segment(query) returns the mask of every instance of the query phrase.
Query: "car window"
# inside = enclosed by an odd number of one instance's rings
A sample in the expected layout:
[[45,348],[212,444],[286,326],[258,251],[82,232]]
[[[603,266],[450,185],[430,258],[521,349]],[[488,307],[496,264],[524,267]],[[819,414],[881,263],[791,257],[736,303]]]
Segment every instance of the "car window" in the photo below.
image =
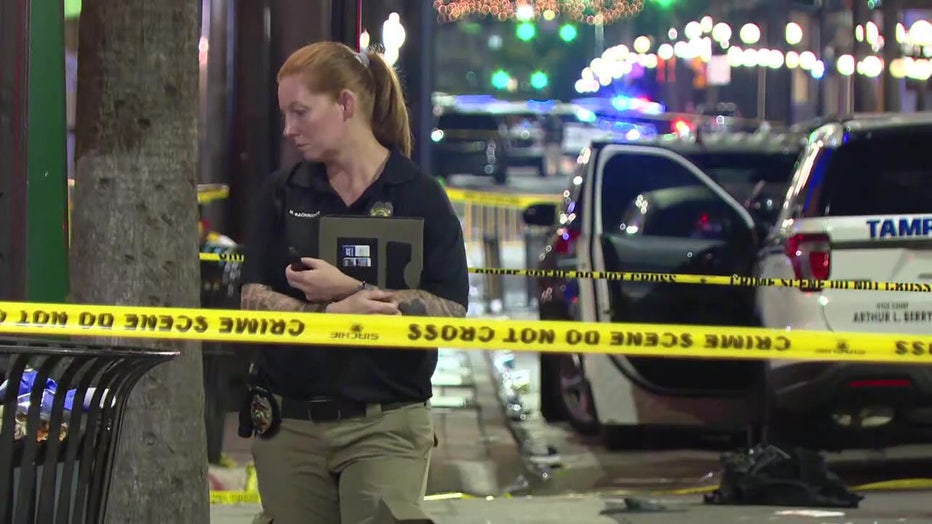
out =
[[607,233],[620,232],[622,224],[627,225],[624,219],[626,212],[639,196],[653,191],[677,187],[704,187],[694,174],[680,163],[668,157],[651,154],[620,153],[613,156],[606,162],[601,183],[601,218],[603,231]]
[[498,130],[498,123],[495,118],[490,115],[461,113],[445,113],[439,117],[438,124],[438,128],[444,129],[483,130]]
[[685,188],[673,188],[649,192],[639,195],[627,209],[617,232],[627,236],[640,236],[718,240],[728,240],[738,231],[743,230],[741,218],[736,211],[713,192],[704,186],[696,186]]
[[932,157],[928,150],[932,140],[932,129],[903,129],[874,136],[852,139],[834,151],[827,151],[825,160],[814,169],[824,169],[824,184],[816,198],[817,204],[814,214],[824,216],[852,216],[929,213],[932,209]]

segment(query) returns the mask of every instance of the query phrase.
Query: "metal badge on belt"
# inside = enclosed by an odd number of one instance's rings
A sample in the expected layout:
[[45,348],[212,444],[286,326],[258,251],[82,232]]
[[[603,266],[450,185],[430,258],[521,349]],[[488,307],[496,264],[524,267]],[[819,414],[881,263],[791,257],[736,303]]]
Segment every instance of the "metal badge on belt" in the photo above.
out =
[[253,428],[255,435],[264,438],[268,438],[274,435],[277,431],[280,425],[281,419],[279,406],[273,395],[264,389],[255,387],[250,390],[251,396],[249,410]]

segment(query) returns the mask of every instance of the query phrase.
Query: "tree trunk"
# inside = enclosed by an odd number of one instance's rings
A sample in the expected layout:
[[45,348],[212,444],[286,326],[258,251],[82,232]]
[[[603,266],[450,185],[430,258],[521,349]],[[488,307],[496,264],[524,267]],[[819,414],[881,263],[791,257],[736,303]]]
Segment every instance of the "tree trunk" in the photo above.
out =
[[[72,277],[71,302],[147,306],[199,307],[199,274],[196,190],[199,0],[84,0],[80,24],[76,135],[76,168],[71,265]],[[108,507],[107,522],[209,522],[202,363],[199,343],[120,340],[127,345],[181,349],[181,356],[147,374],[135,389],[129,401],[115,463]]]

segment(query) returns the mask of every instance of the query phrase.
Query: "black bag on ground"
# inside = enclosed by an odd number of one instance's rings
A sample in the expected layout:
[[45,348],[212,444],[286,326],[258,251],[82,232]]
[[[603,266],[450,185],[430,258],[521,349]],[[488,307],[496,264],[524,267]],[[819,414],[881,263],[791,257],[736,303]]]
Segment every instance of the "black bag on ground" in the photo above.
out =
[[747,451],[723,454],[721,461],[724,470],[719,488],[704,497],[705,503],[727,505],[757,505],[846,508],[857,508],[863,497],[848,490],[837,475],[828,470],[823,457],[817,452],[797,447],[788,452],[773,446],[759,446]]

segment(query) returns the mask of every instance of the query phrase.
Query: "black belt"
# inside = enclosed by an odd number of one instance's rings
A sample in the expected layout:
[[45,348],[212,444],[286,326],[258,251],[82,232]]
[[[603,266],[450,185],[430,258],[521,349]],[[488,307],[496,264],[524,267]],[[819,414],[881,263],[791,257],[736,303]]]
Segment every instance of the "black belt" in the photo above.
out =
[[[366,416],[368,403],[328,399],[301,400],[281,398],[281,417],[285,419],[307,420],[317,422],[330,422],[344,419],[361,418]],[[427,404],[422,401],[409,401],[404,401],[380,403],[382,413],[415,404]]]

